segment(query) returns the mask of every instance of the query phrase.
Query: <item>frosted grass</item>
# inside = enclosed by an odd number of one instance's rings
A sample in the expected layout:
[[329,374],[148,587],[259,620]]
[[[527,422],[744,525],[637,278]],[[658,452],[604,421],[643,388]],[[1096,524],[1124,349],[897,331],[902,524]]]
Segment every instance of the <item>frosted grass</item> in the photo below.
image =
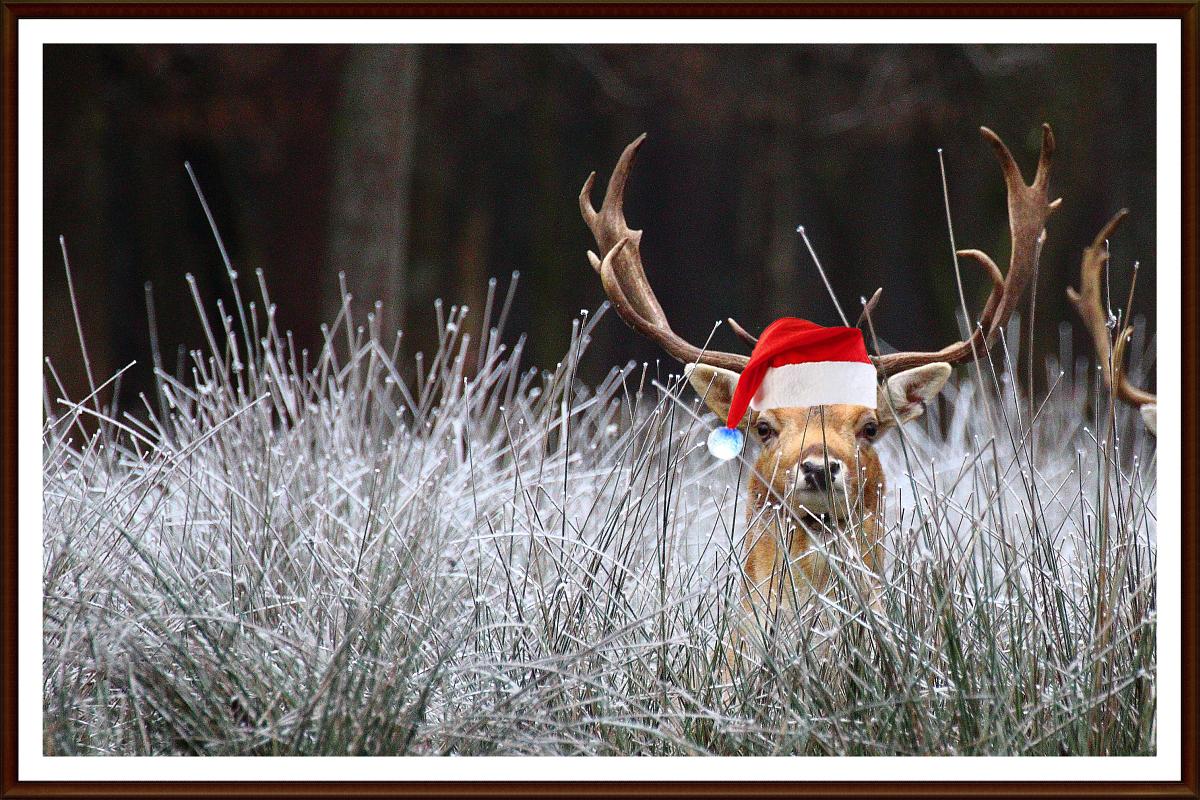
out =
[[[822,606],[818,643],[810,625],[759,642],[755,656],[725,668],[722,643],[735,623],[747,462],[718,463],[704,443],[715,420],[666,365],[626,364],[593,388],[574,377],[602,313],[577,318],[568,352],[553,372],[522,365],[523,337],[510,349],[501,343],[513,285],[502,303],[492,282],[481,324],[464,308],[434,308],[441,345],[407,365],[397,363],[400,341],[382,341],[376,319],[352,320],[347,302],[318,353],[300,352],[280,330],[261,274],[254,300],[206,321],[209,345],[175,375],[158,368],[158,391],[131,414],[96,401],[63,402],[48,369],[44,453],[44,749],[47,754],[80,755],[804,755],[1110,755],[1155,753],[1155,448],[1133,412],[1112,406],[1087,358],[1071,355],[1069,337],[1046,369],[1052,392],[1032,403],[1011,381],[1010,350],[981,366],[984,383],[953,381],[937,408],[880,445],[889,479],[883,619],[866,613],[853,577],[844,574]],[[1134,342],[1134,374],[1150,368],[1143,324]]]

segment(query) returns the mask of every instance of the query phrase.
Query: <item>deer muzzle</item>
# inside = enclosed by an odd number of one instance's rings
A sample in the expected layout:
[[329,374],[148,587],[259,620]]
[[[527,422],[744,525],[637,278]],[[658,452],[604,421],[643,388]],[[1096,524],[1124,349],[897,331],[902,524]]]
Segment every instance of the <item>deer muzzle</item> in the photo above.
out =
[[838,479],[843,470],[843,464],[839,459],[822,457],[820,458],[807,458],[800,463],[800,472],[801,489],[826,492],[833,485],[841,485]]

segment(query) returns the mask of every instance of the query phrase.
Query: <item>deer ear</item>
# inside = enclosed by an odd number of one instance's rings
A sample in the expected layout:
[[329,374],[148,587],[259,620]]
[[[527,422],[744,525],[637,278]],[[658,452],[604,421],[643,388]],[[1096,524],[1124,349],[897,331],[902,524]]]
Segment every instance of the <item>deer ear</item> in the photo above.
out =
[[925,412],[926,404],[935,398],[947,381],[952,371],[948,363],[938,362],[907,370],[894,375],[878,390],[877,413],[882,425],[889,427],[896,424],[902,424],[920,416]]
[[1151,433],[1157,436],[1157,403],[1149,403],[1141,406],[1140,411],[1142,417],[1147,427]]
[[720,419],[724,423],[728,416],[731,403],[739,378],[739,374],[730,370],[702,364],[687,364],[683,371],[694,389],[704,400],[707,405]]

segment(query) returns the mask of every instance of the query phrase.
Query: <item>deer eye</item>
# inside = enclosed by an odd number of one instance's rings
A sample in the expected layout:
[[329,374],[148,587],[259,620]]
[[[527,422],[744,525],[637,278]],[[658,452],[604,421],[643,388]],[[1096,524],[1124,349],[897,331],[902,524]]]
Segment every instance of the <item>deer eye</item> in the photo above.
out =
[[760,420],[757,424],[757,433],[760,439],[765,442],[770,438],[775,435],[774,429],[765,421]]
[[861,432],[867,439],[872,440],[878,435],[878,424],[874,421],[868,421],[863,427]]

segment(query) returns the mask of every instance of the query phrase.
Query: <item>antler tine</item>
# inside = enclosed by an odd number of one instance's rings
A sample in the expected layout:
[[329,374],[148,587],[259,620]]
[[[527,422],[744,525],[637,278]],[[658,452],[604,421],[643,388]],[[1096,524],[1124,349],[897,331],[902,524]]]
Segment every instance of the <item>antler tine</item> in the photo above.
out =
[[603,258],[589,250],[588,257],[593,268],[599,273],[607,295],[621,318],[631,327],[657,343],[672,356],[684,363],[696,362],[739,371],[749,362],[748,357],[737,354],[705,350],[689,343],[673,332],[645,274],[640,255],[642,231],[629,228],[623,212],[624,194],[633,160],[647,134],[642,134],[625,148],[612,173],[601,208],[597,213],[590,199],[595,173],[591,174],[585,182],[579,198],[581,213],[594,236]]
[[863,309],[854,327],[861,327],[864,321],[868,320],[871,314],[878,303],[883,290],[880,286],[874,293],[871,298],[863,303]]
[[754,336],[747,331],[730,316],[726,321],[735,335],[752,348],[757,344],[758,338]]
[[1028,186],[1008,147],[994,132],[983,126],[980,132],[993,148],[1001,164],[1007,188],[1009,220],[1012,251],[1007,275],[1002,275],[992,259],[980,250],[960,250],[957,255],[969,257],[984,267],[994,284],[980,318],[978,327],[967,340],[954,343],[936,352],[905,352],[882,355],[873,359],[879,372],[885,376],[909,368],[940,361],[956,363],[983,352],[995,342],[1001,328],[1007,324],[1036,268],[1045,236],[1045,221],[1061,205],[1061,198],[1047,203],[1047,195],[1051,158],[1056,144],[1049,124],[1044,124],[1040,156],[1034,182]]
[[1104,268],[1109,258],[1105,242],[1129,213],[1127,209],[1121,209],[1096,236],[1091,246],[1085,248],[1081,264],[1080,291],[1068,286],[1066,293],[1091,335],[1105,383],[1118,399],[1137,407],[1157,403],[1157,396],[1131,385],[1124,371],[1125,346],[1132,329],[1126,325],[1117,335],[1115,350],[1109,338],[1108,318],[1101,299],[1101,285]]

